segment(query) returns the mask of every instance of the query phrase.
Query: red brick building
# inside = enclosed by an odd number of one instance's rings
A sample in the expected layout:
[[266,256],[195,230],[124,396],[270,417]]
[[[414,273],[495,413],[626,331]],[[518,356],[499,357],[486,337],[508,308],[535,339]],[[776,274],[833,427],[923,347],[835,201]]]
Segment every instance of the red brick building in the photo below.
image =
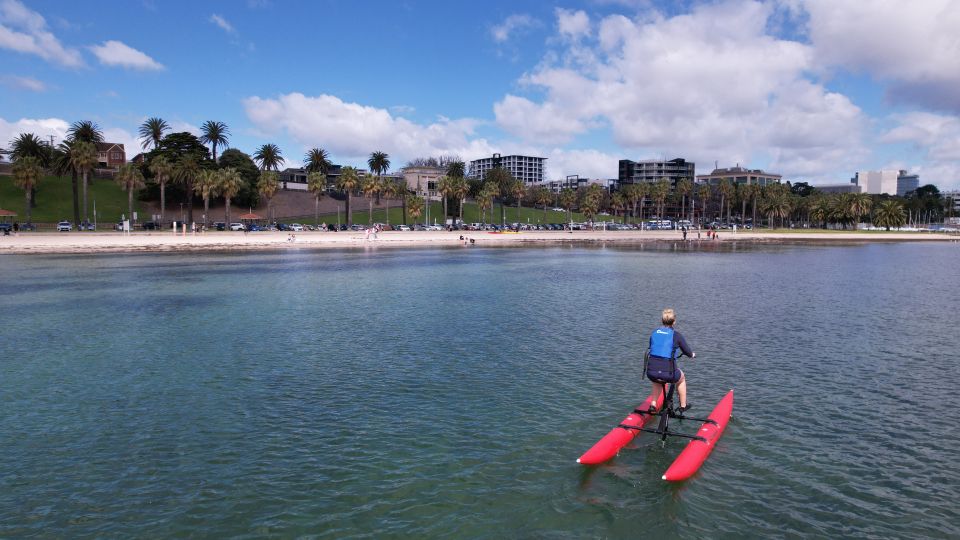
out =
[[116,169],[125,164],[126,160],[124,146],[123,144],[113,143],[97,143],[98,165],[101,168],[107,168]]

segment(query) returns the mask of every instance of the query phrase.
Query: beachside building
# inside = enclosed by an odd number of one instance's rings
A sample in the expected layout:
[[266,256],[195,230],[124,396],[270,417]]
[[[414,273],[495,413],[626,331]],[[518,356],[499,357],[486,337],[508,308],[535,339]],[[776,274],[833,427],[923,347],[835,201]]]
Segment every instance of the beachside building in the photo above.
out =
[[900,171],[889,169],[891,170],[868,171],[858,171],[851,181],[862,188],[862,192],[870,194],[881,194],[896,195]]
[[819,185],[812,186],[818,191],[822,193],[861,193],[862,187],[852,182],[848,183]]
[[426,166],[413,166],[401,168],[401,176],[408,189],[414,193],[430,200],[439,200],[441,196],[437,190],[439,179],[446,175],[446,167],[424,165]]
[[96,143],[98,167],[100,168],[117,169],[126,163],[124,145],[119,143]]
[[781,182],[782,176],[774,173],[769,173],[759,169],[748,169],[738,166],[727,168],[719,168],[715,169],[709,174],[700,175],[696,176],[697,183],[713,185],[718,185],[725,179],[732,184],[746,184],[763,186]]
[[635,161],[624,159],[619,160],[619,171],[618,182],[620,186],[641,183],[655,183],[663,179],[668,180],[673,187],[680,179],[686,178],[692,181],[695,177],[695,164],[682,158],[675,158],[670,160],[655,160]]
[[915,190],[919,187],[919,174],[909,174],[904,170],[900,170],[897,179],[897,195],[903,197],[908,193]]
[[501,167],[510,172],[512,176],[527,184],[538,184],[544,182],[544,167],[546,158],[541,157],[514,155],[503,156],[494,153],[490,158],[484,158],[470,161],[467,176],[468,178],[482,180],[487,172],[496,167]]

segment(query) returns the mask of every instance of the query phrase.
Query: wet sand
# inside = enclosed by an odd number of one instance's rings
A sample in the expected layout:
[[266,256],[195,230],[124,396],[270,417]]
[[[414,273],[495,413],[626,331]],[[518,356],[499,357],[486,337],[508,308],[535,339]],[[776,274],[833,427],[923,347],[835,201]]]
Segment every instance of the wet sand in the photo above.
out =
[[[0,236],[0,253],[79,253],[208,251],[309,248],[343,248],[373,246],[454,246],[458,245],[491,246],[545,245],[569,243],[594,243],[631,244],[647,242],[682,241],[681,233],[674,231],[599,231],[525,231],[518,233],[498,233],[463,231],[382,232],[368,238],[365,232],[264,232],[248,233],[225,231],[181,235],[170,232],[137,232],[128,234],[116,232],[22,233],[18,235]],[[874,242],[905,241],[960,241],[960,236],[953,234],[917,232],[786,232],[720,231],[718,240],[709,240],[703,232],[699,241],[695,232],[688,234],[688,242],[713,243],[733,242],[784,243]],[[473,239],[472,244],[460,238]]]

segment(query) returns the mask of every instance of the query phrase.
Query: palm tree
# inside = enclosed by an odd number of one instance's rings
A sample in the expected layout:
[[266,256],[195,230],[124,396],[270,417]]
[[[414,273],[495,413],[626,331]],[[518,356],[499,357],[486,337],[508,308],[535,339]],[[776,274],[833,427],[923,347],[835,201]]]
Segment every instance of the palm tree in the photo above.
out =
[[193,203],[194,185],[201,171],[199,163],[191,157],[187,157],[180,160],[174,167],[172,176],[175,181],[184,185],[187,201],[188,212],[186,221],[192,223],[194,222],[192,211],[193,209]]
[[669,195],[671,186],[667,179],[662,179],[651,185],[651,195],[657,206],[657,213],[658,219],[664,219],[664,203]]
[[444,222],[448,215],[448,198],[452,196],[454,192],[454,182],[452,177],[448,176],[444,176],[439,179],[437,186],[437,190],[442,196]]
[[[194,192],[202,198],[204,202],[204,226],[207,225],[209,217],[209,207],[210,199],[217,196],[218,189],[221,183],[221,178],[220,171],[210,170],[203,170],[200,173],[194,186]],[[229,218],[226,222],[229,223]]]
[[304,167],[307,172],[318,172],[326,175],[329,171],[331,164],[329,160],[329,156],[327,151],[321,148],[313,148],[305,155],[304,162]]
[[618,191],[612,194],[610,202],[611,207],[614,211],[614,215],[618,216],[620,211],[624,210],[626,206],[626,199],[623,193]]
[[461,176],[458,177],[454,176],[454,194],[459,203],[459,217],[462,224],[463,220],[463,210],[465,198],[466,198],[470,191],[470,187],[465,178]]
[[167,182],[170,180],[174,172],[174,167],[169,161],[166,156],[160,155],[153,158],[150,162],[148,168],[153,175],[155,180],[160,187],[161,209],[160,221],[161,225],[165,222],[165,191]]
[[[383,197],[389,200],[396,200],[400,195],[400,191],[403,179],[395,181],[388,179],[383,181],[380,187],[381,191]],[[390,225],[390,208],[388,203],[386,210],[386,224]]]
[[693,192],[693,184],[688,178],[682,178],[677,182],[675,190],[676,194],[680,196],[682,200],[682,204],[681,219],[686,219],[686,203],[687,197]]
[[851,211],[853,207],[853,200],[854,194],[850,193],[840,193],[831,198],[830,205],[829,220],[838,223],[840,223],[845,230],[848,223],[852,222],[853,218]]
[[410,193],[409,187],[404,179],[402,178],[393,181],[394,185],[393,190],[395,194],[401,198],[402,206],[402,216],[403,224],[406,225],[407,219],[407,198]]
[[623,187],[624,197],[632,207],[632,214],[635,220],[637,216],[637,206],[640,201],[645,198],[646,194],[645,188],[646,184],[635,184],[628,184]]
[[701,185],[697,188],[697,198],[700,200],[702,208],[701,211],[701,216],[706,218],[707,214],[708,204],[712,196],[712,189],[710,185],[705,183]]
[[17,187],[24,190],[25,194],[25,211],[27,223],[30,223],[32,215],[31,193],[42,177],[43,170],[38,159],[32,156],[23,156],[15,160],[13,167],[13,181]]
[[[371,171],[377,174],[378,180],[377,186],[382,185],[382,175],[389,171],[390,164],[389,155],[380,151],[376,151],[371,153],[368,159],[368,165]],[[380,192],[379,188],[376,192],[376,202],[378,206],[380,203]]]
[[862,216],[869,214],[873,202],[871,196],[867,193],[856,193],[852,198],[850,212],[854,219],[854,226],[855,230],[861,219]]
[[225,202],[225,218],[227,223],[231,223],[231,201],[239,192],[243,184],[243,179],[238,170],[232,167],[227,167],[219,171],[219,184],[216,188],[224,198]]
[[133,216],[133,195],[134,191],[144,186],[144,177],[140,170],[139,166],[133,163],[128,163],[122,166],[115,177],[115,181],[128,193],[128,216]]
[[568,214],[567,222],[572,222],[572,209],[576,202],[577,197],[575,191],[568,187],[561,190],[559,194],[558,199],[560,206],[566,210]]
[[258,148],[252,157],[255,162],[260,166],[261,170],[271,170],[276,171],[284,161],[281,151],[277,145],[271,143],[267,143]]
[[[52,154],[50,146],[32,133],[21,133],[11,142],[10,157],[12,161],[25,157],[33,157],[42,169],[50,166]],[[30,190],[30,200],[31,207],[36,207],[35,196],[35,187]]]
[[73,165],[73,146],[74,142],[71,140],[65,140],[58,145],[56,153],[56,157],[53,161],[54,172],[59,176],[70,172],[72,177],[73,203],[73,213],[75,222],[79,222],[79,203],[77,179],[78,175],[76,169]]
[[717,189],[721,196],[720,208],[721,218],[722,219],[723,210],[726,208],[726,216],[725,223],[729,223],[730,215],[730,200],[735,188],[727,178],[723,178],[718,185]]
[[532,188],[531,199],[537,204],[542,205],[544,213],[543,222],[547,223],[547,208],[549,204],[551,204],[554,198],[553,193],[545,186],[542,185]]
[[279,183],[277,171],[263,170],[260,175],[257,184],[258,192],[267,199],[268,211],[270,222],[274,223],[274,217],[272,209],[272,199],[279,188]]
[[369,199],[368,225],[372,225],[373,207],[374,197],[376,197],[380,191],[380,183],[378,177],[371,175],[363,175],[360,184],[360,189],[364,196]]
[[493,182],[485,182],[479,192],[477,202],[481,210],[481,219],[482,223],[486,224],[486,211],[492,207],[493,203],[493,198],[500,192]]
[[165,132],[169,130],[170,126],[162,119],[158,117],[150,117],[139,127],[139,135],[142,140],[141,147],[144,151],[152,144],[154,149],[158,148],[160,143],[163,138]]
[[747,183],[740,183],[736,185],[736,196],[741,205],[741,211],[740,216],[742,225],[746,223],[746,207],[748,200],[750,197],[750,189],[753,184]]
[[894,199],[888,199],[879,203],[873,214],[873,221],[874,225],[884,227],[887,232],[893,227],[900,228],[906,223],[906,217],[904,212],[902,203]]
[[327,179],[325,174],[319,171],[313,171],[308,174],[307,181],[307,186],[308,190],[315,195],[315,225],[319,224],[318,214],[319,210],[319,199],[323,194],[326,187]]
[[[67,139],[72,142],[84,142],[93,144],[93,159],[84,176],[83,185],[84,219],[86,220],[87,215],[86,192],[89,172],[97,165],[97,158],[96,145],[103,142],[103,134],[98,125],[91,121],[77,121],[72,124],[67,133]],[[75,173],[73,176],[73,189],[75,221],[79,221],[79,196],[77,182],[77,175],[84,173],[79,169],[75,168]]]
[[446,175],[452,178],[464,178],[465,174],[465,165],[463,161],[458,159],[456,159],[447,164],[447,168]]
[[774,190],[764,198],[764,208],[772,225],[774,222],[774,218],[780,218],[782,228],[784,225],[784,220],[792,213],[792,202],[789,193],[781,190]]
[[103,134],[98,125],[91,121],[77,121],[72,124],[67,133],[68,139],[93,143],[104,143]]
[[82,194],[83,216],[84,222],[88,222],[88,206],[87,202],[88,180],[89,173],[97,163],[97,152],[93,143],[84,141],[78,141],[73,144],[71,154],[72,166],[82,175]]
[[526,187],[521,179],[516,179],[511,183],[510,190],[511,195],[516,199],[517,211],[517,221],[519,224],[520,218],[520,212],[521,202],[522,198],[526,195]]
[[829,213],[830,211],[827,198],[822,196],[816,196],[816,198],[811,202],[809,214],[811,220],[817,222],[821,228],[826,228],[826,222],[829,217]]
[[360,181],[356,169],[350,166],[346,166],[341,169],[341,173],[337,180],[337,188],[346,193],[346,204],[347,226],[352,225],[351,198],[352,193],[357,189]]
[[591,184],[583,193],[582,199],[580,203],[580,210],[588,219],[592,223],[595,216],[599,210],[603,195],[603,188],[598,184]]
[[414,221],[422,215],[424,208],[424,199],[417,195],[409,197],[407,204],[410,214],[414,219]]
[[212,149],[212,157],[215,164],[217,161],[217,147],[221,146],[225,148],[228,147],[229,139],[228,140],[229,130],[225,123],[218,121],[213,121],[207,120],[201,127],[201,135],[200,140],[205,144],[210,144]]

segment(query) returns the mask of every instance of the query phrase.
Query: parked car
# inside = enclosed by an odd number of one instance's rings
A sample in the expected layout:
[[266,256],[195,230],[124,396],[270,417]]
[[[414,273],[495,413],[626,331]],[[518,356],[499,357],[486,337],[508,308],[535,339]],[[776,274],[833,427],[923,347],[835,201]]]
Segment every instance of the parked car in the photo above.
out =
[[68,232],[72,230],[72,224],[68,221],[62,221],[57,223],[57,231],[60,232]]
[[243,231],[245,230],[245,226],[241,223],[231,223],[230,226],[230,230],[233,231]]
[[158,223],[151,221],[149,221],[142,224],[142,228],[145,230],[157,230],[160,228]]
[[31,223],[26,223],[24,224],[20,224],[19,227],[21,231],[35,231],[37,226]]
[[300,224],[298,223],[294,223],[289,226],[289,229],[294,232],[300,232],[304,231],[304,227]]
[[252,232],[259,232],[265,230],[261,226],[252,223],[247,226],[247,231]]
[[10,223],[0,223],[0,231],[1,231],[5,234],[9,234],[9,233],[12,229],[12,224]]
[[77,227],[79,231],[83,231],[85,230],[90,231],[94,231],[95,230],[95,226],[94,224],[87,221],[83,221]]
[[396,225],[396,229],[400,231],[409,231],[412,229],[407,225],[402,224],[397,226]]
[[217,231],[222,231],[226,230],[226,224],[223,222],[216,222],[215,221],[214,226]]

